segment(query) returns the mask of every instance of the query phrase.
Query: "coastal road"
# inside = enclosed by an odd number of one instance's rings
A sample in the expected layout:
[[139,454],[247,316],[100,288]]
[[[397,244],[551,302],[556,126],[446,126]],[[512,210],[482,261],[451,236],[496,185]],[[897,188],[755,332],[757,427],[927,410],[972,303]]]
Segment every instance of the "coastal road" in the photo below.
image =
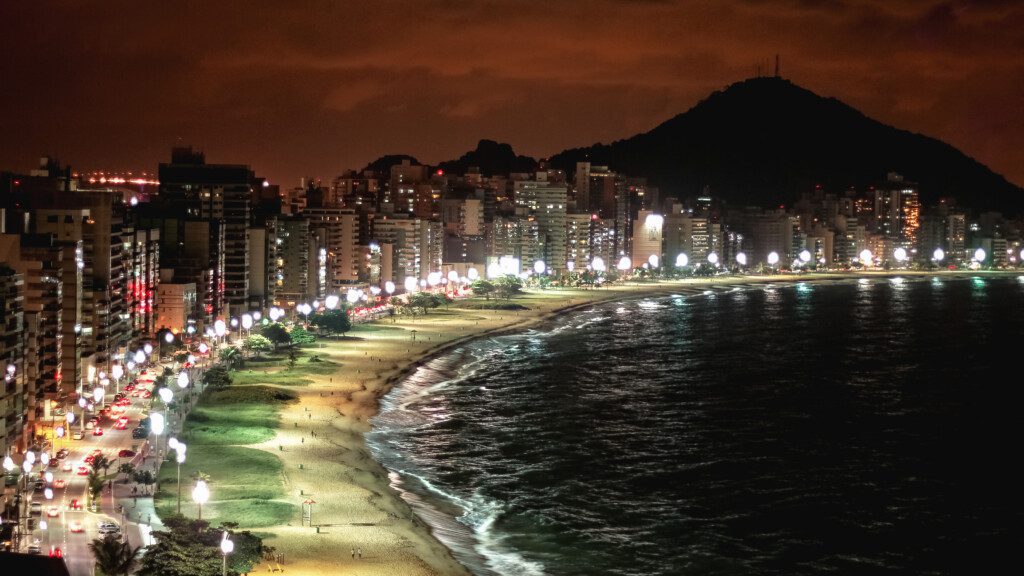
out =
[[[128,531],[129,541],[138,546],[143,541],[137,525],[123,526],[121,515],[117,512],[113,496],[105,488],[99,512],[91,512],[84,508],[87,501],[87,477],[77,473],[80,466],[89,467],[83,460],[97,448],[112,462],[110,473],[114,473],[118,467],[130,459],[118,458],[118,453],[126,448],[140,453],[145,440],[132,439],[131,430],[137,426],[141,417],[147,412],[152,400],[130,397],[133,401],[124,413],[130,418],[125,430],[113,429],[113,420],[107,417],[101,418],[102,436],[94,436],[90,430],[85,430],[82,440],[72,440],[70,435],[58,440],[55,449],[68,448],[69,454],[57,464],[46,469],[54,475],[54,482],[65,480],[65,488],[53,488],[53,500],[47,501],[41,492],[32,495],[32,500],[42,503],[43,515],[37,518],[47,522],[47,529],[35,529],[30,540],[38,539],[43,554],[47,554],[53,547],[60,548],[72,576],[93,576],[93,562],[88,543],[99,537],[98,524],[102,521],[113,521]],[[83,526],[84,532],[70,532],[71,524],[77,522]],[[56,517],[49,517],[46,510],[53,505],[60,511]],[[151,376],[139,379],[148,388],[152,387]],[[77,419],[80,415],[76,411],[76,421],[70,431],[82,429]],[[83,509],[77,510],[69,507],[76,498]],[[70,472],[61,468],[70,462]]]

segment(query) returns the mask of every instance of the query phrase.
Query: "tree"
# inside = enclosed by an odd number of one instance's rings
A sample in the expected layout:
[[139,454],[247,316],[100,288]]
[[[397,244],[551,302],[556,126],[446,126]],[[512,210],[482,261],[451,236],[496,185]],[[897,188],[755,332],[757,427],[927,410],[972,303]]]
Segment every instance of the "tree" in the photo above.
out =
[[106,475],[112,463],[106,456],[102,455],[98,455],[92,460],[91,466],[94,471],[98,472],[99,470],[103,470],[105,476]]
[[420,308],[424,314],[428,314],[428,309],[437,307],[439,304],[432,294],[425,292],[415,292],[415,293],[408,295],[408,306],[413,309]]
[[134,473],[136,469],[134,465],[130,462],[125,462],[120,465],[117,472],[125,474],[126,478],[130,479]]
[[234,347],[224,347],[220,353],[220,360],[224,363],[231,369],[235,369],[243,365],[244,365],[244,358],[239,349]]
[[499,277],[495,282],[495,291],[498,296],[507,300],[522,292],[522,281],[519,277],[510,274]]
[[305,329],[300,326],[297,326],[291,330],[290,335],[291,343],[296,346],[304,346],[314,344],[316,340],[315,336]]
[[172,356],[173,361],[182,364],[186,362],[190,353],[186,350],[179,350],[174,352]]
[[487,300],[489,300],[491,295],[495,293],[496,287],[491,281],[481,279],[474,282],[470,285],[474,295],[483,297]]
[[90,502],[94,504],[98,501],[103,487],[106,481],[99,474],[96,469],[89,471],[87,478],[87,484]]
[[128,576],[133,570],[142,547],[131,547],[127,541],[122,541],[118,536],[108,533],[105,537],[92,540],[88,545],[95,561],[95,565],[98,572],[106,576]]
[[258,358],[262,352],[263,353],[272,351],[275,348],[269,339],[261,335],[255,334],[247,337],[244,342],[243,348],[253,353]]
[[221,574],[221,555],[219,547],[224,531],[228,533],[235,546],[234,552],[228,557],[228,573],[234,575],[250,572],[263,556],[267,549],[259,537],[247,531],[236,532],[237,523],[226,522],[217,528],[211,528],[208,522],[173,514],[162,519],[166,530],[152,533],[157,543],[146,548],[138,574],[142,576],[211,576]]
[[297,362],[297,353],[293,350],[289,350],[288,360],[288,364],[289,368],[294,368]]
[[339,309],[329,310],[311,315],[309,323],[317,328],[326,334],[333,334],[340,333],[343,335],[352,328],[347,310]]
[[274,323],[268,325],[262,329],[261,334],[272,342],[275,349],[279,346],[288,345],[292,345],[292,340],[287,330],[279,323]]
[[146,487],[150,486],[156,483],[156,478],[152,471],[148,470],[138,470],[133,473],[132,477],[133,481]]
[[216,389],[223,388],[231,384],[232,380],[230,373],[224,366],[216,365],[207,370],[203,376],[203,380],[206,386]]

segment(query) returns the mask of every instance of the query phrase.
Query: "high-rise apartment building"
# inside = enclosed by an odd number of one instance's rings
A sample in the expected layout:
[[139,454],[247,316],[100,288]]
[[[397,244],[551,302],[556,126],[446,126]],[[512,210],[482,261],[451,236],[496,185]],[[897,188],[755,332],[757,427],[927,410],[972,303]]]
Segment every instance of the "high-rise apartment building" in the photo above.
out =
[[[207,164],[204,155],[189,148],[173,148],[171,162],[159,164],[160,198],[172,215],[190,217],[223,224],[224,235],[223,276],[214,278],[214,283],[223,286],[225,302],[232,314],[244,312],[248,306],[249,284],[248,232],[251,216],[252,185],[256,179],[248,165]],[[215,316],[223,315],[221,310],[213,310]]]
[[10,450],[20,450],[25,447],[22,434],[25,422],[25,380],[24,305],[24,278],[5,262],[0,261],[0,372],[3,378],[0,390],[0,453],[8,454]]
[[517,212],[536,220],[539,231],[539,242],[538,259],[543,261],[548,269],[557,274],[566,270],[566,234],[567,192],[565,185],[551,183],[541,180],[515,181],[515,198]]

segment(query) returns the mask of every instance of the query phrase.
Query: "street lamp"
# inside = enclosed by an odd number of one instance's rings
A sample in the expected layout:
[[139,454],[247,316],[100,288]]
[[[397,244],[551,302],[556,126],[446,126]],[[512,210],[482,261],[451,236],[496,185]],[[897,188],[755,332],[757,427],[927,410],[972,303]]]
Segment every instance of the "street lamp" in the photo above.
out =
[[222,575],[226,576],[226,559],[228,554],[232,553],[234,546],[233,542],[228,538],[228,534],[225,529],[223,536],[220,546],[222,553],[223,560],[222,569]]
[[935,249],[933,253],[933,260],[938,262],[944,260],[945,256],[944,250],[940,247]]
[[810,262],[812,258],[812,255],[810,251],[804,248],[799,254],[799,259],[804,265]]
[[978,263],[982,262],[986,259],[987,255],[986,251],[982,248],[978,248],[974,253],[974,258]]
[[534,262],[533,268],[535,273],[539,275],[544,274],[545,270],[546,270],[546,266],[545,262],[541,260],[538,260]]
[[78,401],[78,405],[79,405],[82,411],[82,415],[80,423],[81,425],[81,430],[84,431],[85,417],[85,411],[87,403],[86,399],[84,397],[80,397]]
[[338,307],[340,298],[336,295],[330,295],[325,298],[325,308],[332,310]]
[[681,253],[676,256],[675,265],[677,267],[686,267],[689,261],[688,257],[685,253]]
[[632,263],[630,258],[626,256],[621,257],[616,266],[619,271],[624,272],[630,270],[632,267]]
[[660,263],[660,259],[658,255],[653,254],[651,255],[650,255],[648,259],[648,263],[650,264],[651,268],[656,268],[658,267]]
[[744,252],[738,252],[735,257],[736,261],[740,266],[745,267],[748,261],[747,256]]
[[134,355],[134,360],[137,365],[143,365],[146,360],[146,356],[143,350],[137,350]]
[[394,292],[396,288],[396,287],[393,281],[386,281],[385,284],[385,291],[390,297]]
[[198,479],[194,487],[192,493],[193,500],[197,505],[197,519],[201,520],[201,511],[202,505],[208,501],[209,497],[209,489],[207,484],[203,479]]
[[416,291],[418,284],[416,278],[410,276],[405,278],[404,283],[404,287],[407,292],[411,293]]
[[168,404],[172,401],[173,397],[173,392],[169,388],[163,387],[158,390],[158,395],[162,401],[166,404]]
[[143,350],[146,356],[151,355],[153,351],[153,345],[147,342],[143,347]]
[[770,266],[774,266],[778,264],[780,257],[778,253],[773,251],[768,254],[767,258],[767,262]]
[[906,249],[902,247],[899,247],[894,250],[893,256],[896,261],[902,263],[908,259],[908,255]]
[[873,256],[872,252],[868,249],[863,249],[859,254],[859,258],[861,262],[864,266],[871,266],[873,263]]
[[604,272],[606,269],[606,265],[602,257],[594,257],[591,263],[591,268],[596,272]]
[[707,257],[707,261],[711,264],[717,266],[717,265],[719,261],[719,257],[717,253],[713,252],[710,252]]
[[165,337],[164,337],[166,344],[170,344],[174,342],[174,334],[169,331],[165,333]]
[[187,372],[183,370],[178,374],[177,379],[177,385],[182,389],[186,388],[189,384],[190,380]]

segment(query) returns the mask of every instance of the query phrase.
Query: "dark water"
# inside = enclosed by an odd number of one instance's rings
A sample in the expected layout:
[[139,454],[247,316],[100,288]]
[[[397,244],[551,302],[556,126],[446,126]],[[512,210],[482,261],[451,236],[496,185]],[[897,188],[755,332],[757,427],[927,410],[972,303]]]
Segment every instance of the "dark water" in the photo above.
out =
[[747,288],[607,305],[565,317],[543,330],[476,342],[430,364],[389,395],[370,442],[404,495],[464,563],[478,574],[950,574],[1019,573],[1017,553],[1024,545],[1024,479],[1019,471],[1024,433],[1024,277],[999,279],[885,280]]

